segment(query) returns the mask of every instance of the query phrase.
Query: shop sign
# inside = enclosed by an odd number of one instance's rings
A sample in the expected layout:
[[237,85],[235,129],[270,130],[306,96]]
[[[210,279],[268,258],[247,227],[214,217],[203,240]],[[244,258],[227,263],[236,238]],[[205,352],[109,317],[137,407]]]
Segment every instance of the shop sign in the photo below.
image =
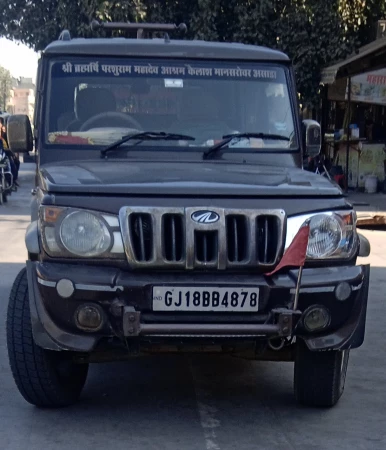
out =
[[[353,77],[351,83],[351,100],[355,102],[369,103],[373,104],[386,105],[386,69],[381,69],[381,70],[370,72]],[[348,97],[346,93],[346,99]]]

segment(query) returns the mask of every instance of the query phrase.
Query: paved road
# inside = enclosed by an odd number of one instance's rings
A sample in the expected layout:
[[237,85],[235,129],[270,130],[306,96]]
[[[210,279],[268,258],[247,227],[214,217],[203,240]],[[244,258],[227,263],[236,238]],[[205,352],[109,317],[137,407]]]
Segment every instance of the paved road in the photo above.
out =
[[386,450],[386,356],[385,352],[386,286],[386,234],[381,232],[366,232],[373,244],[371,293],[366,344],[351,354],[345,395],[337,407],[331,410],[312,410],[296,406],[292,396],[292,364],[250,362],[228,358],[177,357],[147,358],[122,364],[107,364],[93,366],[80,404],[64,410],[39,410],[25,403],[14,386],[7,359],[4,326],[4,320],[8,297],[13,279],[23,265],[25,254],[23,239],[24,230],[28,223],[29,184],[32,174],[26,173],[21,191],[11,197],[9,205],[0,208],[0,311],[1,315],[0,338],[0,450],[112,449],[159,450],[258,450]]

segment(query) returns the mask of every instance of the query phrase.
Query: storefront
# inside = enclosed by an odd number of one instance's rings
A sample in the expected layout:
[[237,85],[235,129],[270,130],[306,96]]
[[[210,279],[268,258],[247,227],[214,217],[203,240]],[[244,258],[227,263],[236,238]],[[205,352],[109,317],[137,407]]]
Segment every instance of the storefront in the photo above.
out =
[[386,39],[382,38],[360,49],[358,53],[344,61],[326,69],[322,73],[322,83],[324,87],[322,122],[324,141],[324,153],[332,162],[334,166],[342,170],[344,175],[346,188],[361,189],[378,184],[377,188],[382,190],[385,181],[386,139]]

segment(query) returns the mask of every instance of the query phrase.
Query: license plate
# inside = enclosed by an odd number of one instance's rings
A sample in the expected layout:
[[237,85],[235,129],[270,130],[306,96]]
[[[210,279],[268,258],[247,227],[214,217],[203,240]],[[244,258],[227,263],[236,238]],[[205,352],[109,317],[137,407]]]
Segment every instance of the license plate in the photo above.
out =
[[153,311],[186,311],[209,312],[254,312],[258,311],[259,303],[259,288],[238,288],[226,287],[218,288],[196,287],[185,287],[155,286],[153,289]]

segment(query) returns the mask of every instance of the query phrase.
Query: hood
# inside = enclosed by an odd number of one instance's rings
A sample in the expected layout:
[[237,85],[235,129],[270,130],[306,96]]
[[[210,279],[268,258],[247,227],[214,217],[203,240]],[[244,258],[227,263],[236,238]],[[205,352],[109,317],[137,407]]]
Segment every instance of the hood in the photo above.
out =
[[343,192],[324,177],[297,168],[279,167],[263,165],[253,165],[217,162],[210,161],[206,162],[175,162],[153,161],[91,160],[85,161],[63,162],[41,166],[43,189],[50,193],[99,194],[169,196],[193,196],[198,197],[229,196],[260,196],[341,197]]

